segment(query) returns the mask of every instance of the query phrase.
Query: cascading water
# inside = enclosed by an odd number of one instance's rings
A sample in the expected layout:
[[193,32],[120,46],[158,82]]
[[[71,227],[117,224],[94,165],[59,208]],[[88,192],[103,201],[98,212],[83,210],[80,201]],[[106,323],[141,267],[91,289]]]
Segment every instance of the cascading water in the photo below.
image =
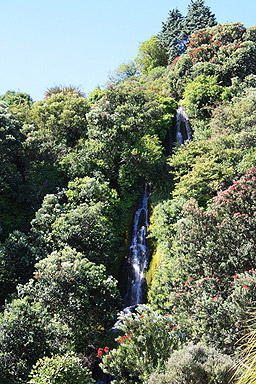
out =
[[190,125],[189,119],[187,115],[184,107],[180,106],[179,106],[177,110],[177,115],[176,120],[177,118],[176,138],[176,142],[180,145],[184,144],[184,142],[188,142],[192,137],[192,131]]
[[127,292],[124,299],[124,304],[127,309],[131,307],[134,307],[138,304],[142,304],[145,300],[145,272],[147,268],[148,264],[148,250],[146,237],[148,232],[148,189],[149,188],[145,187],[142,197],[137,210],[134,217],[133,231],[132,236],[131,245],[129,249],[127,272],[128,279],[128,283]]

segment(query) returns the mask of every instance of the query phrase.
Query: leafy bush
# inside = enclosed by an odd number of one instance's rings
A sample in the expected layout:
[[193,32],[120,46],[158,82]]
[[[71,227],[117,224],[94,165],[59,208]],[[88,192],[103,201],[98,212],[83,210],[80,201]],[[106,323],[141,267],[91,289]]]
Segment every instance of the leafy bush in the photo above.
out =
[[256,96],[255,89],[245,89],[244,93],[241,96],[233,98],[231,103],[225,103],[220,105],[214,110],[210,125],[212,132],[218,134],[239,133],[244,131],[248,134],[255,129],[256,121]]
[[106,268],[102,265],[98,266],[87,259],[81,254],[66,246],[62,251],[54,252],[46,258],[37,263],[34,279],[23,287],[19,286],[19,294],[26,297],[31,301],[40,303],[45,309],[49,318],[55,318],[57,312],[59,321],[67,326],[70,331],[71,337],[70,341],[78,352],[85,352],[90,344],[102,339],[105,329],[109,329],[114,323],[118,311],[120,307],[120,298],[116,280],[112,277],[106,274]]
[[230,283],[222,287],[221,282],[217,276],[211,276],[202,278],[196,280],[188,276],[187,281],[182,285],[175,281],[170,280],[166,282],[163,276],[157,290],[152,290],[150,295],[153,308],[159,308],[167,313],[172,313],[173,318],[180,329],[183,329],[187,339],[196,342],[202,341],[209,345],[214,345],[223,351],[230,354],[238,345],[239,338],[243,335],[244,327],[248,311],[248,306],[255,308],[255,270],[250,270],[243,273],[235,275]]
[[33,368],[29,376],[31,378],[28,384],[91,384],[95,383],[91,376],[89,370],[83,367],[82,362],[75,354],[70,353],[63,356],[54,355],[50,359],[49,357],[45,357],[39,360]]
[[99,264],[103,263],[104,265],[113,266],[113,260],[115,256],[114,246],[116,245],[115,230],[113,226],[113,217],[117,215],[117,207],[118,199],[116,191],[110,188],[109,183],[101,181],[96,178],[85,177],[81,179],[77,179],[69,183],[67,190],[54,195],[46,195],[41,207],[32,221],[32,232],[35,242],[39,248],[38,254],[43,253],[44,258],[48,254],[55,250],[61,249],[67,245],[85,253],[88,259]]
[[225,88],[218,83],[217,77],[211,76],[201,75],[194,79],[190,81],[185,85],[184,92],[184,101],[189,116],[196,118],[205,118],[210,116],[210,111],[213,106],[217,101],[224,100],[227,96]]
[[16,375],[16,365],[13,356],[8,355],[5,353],[0,352],[0,382],[6,384],[16,384],[21,383],[21,381]]
[[3,374],[11,378],[22,379],[26,376],[38,359],[53,353],[62,353],[71,349],[86,354],[88,350],[88,345],[92,346],[104,338],[105,330],[110,328],[114,323],[120,303],[120,299],[116,281],[107,275],[104,266],[97,266],[89,261],[80,254],[67,247],[61,252],[55,252],[47,258],[40,261],[36,266],[35,279],[29,281],[26,285],[18,287],[18,294],[20,298],[7,305],[4,311],[0,316],[0,345]]
[[164,374],[153,373],[149,379],[149,384],[174,384],[178,383],[187,384],[227,384],[235,381],[230,381],[232,374],[233,362],[229,356],[220,354],[213,348],[207,348],[200,344],[194,345],[191,343],[179,350],[174,352],[168,360],[166,366],[166,370]]
[[152,69],[159,67],[166,66],[168,62],[168,58],[165,50],[156,36],[152,36],[149,40],[141,43],[139,49],[138,54],[135,60],[138,66],[140,71],[144,74],[148,74]]
[[[89,107],[87,99],[83,96],[81,92],[71,87],[65,88],[66,87],[48,91],[45,100],[34,103],[31,108],[30,119],[33,124],[36,128],[32,133],[32,142],[34,139],[39,147],[53,150],[54,154],[58,153],[57,146],[61,143],[68,146],[73,146],[76,142],[87,129],[86,113],[89,111]],[[56,148],[54,151],[54,144]]]
[[28,237],[23,233],[19,231],[13,231],[6,240],[3,246],[0,250],[0,305],[3,305],[8,295],[14,292],[17,284],[27,282],[30,277],[32,277],[32,273],[34,269],[35,257],[35,253],[32,247],[30,246]]
[[223,136],[205,140],[191,141],[185,146],[178,148],[170,159],[169,163],[171,167],[171,173],[174,177],[175,185],[172,195],[182,197],[188,199],[191,197],[195,198],[200,206],[205,206],[216,193],[218,189],[228,187],[231,183],[236,174],[235,167],[239,162],[241,158],[241,150],[235,146],[235,138],[231,136]]

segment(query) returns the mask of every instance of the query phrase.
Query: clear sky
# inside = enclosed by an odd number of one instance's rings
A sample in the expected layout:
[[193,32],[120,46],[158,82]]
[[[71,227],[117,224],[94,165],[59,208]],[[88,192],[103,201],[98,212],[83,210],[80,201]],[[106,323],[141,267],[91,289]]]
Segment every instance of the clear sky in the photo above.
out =
[[[29,93],[35,101],[42,99],[46,90],[56,85],[72,85],[80,87],[87,95],[97,86],[102,86],[106,83],[109,73],[117,68],[122,63],[136,58],[140,42],[147,40],[161,30],[162,22],[166,21],[169,11],[177,7],[185,17],[190,0],[57,0],[0,0],[0,95],[9,90],[20,91]],[[220,23],[241,21],[247,28],[256,24],[256,0],[205,0],[205,5],[209,6]]]

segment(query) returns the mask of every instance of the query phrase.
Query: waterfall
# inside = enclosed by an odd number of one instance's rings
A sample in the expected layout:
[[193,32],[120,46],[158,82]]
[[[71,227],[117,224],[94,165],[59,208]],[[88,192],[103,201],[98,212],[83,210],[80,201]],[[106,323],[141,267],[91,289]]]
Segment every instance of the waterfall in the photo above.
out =
[[[149,193],[148,188],[146,185],[145,187],[134,216],[131,243],[128,253],[128,259],[122,273],[122,280],[123,286],[126,286],[126,292],[124,298],[124,307],[122,312],[126,314],[130,313],[138,304],[142,304],[146,301],[145,292],[146,284],[145,280],[146,276],[145,276],[148,266],[148,251],[147,238],[149,222],[148,221],[148,201]],[[181,145],[190,140],[192,136],[192,132],[187,114],[184,107],[179,106],[177,110],[177,119],[176,142]],[[101,381],[95,384],[107,384],[111,383],[112,379],[109,375],[104,375]],[[170,131],[169,138],[170,153],[172,149],[174,138]],[[113,331],[117,331],[122,320],[118,320],[112,328]],[[126,278],[129,282],[125,282]]]
[[179,106],[177,110],[177,118],[176,116],[177,121],[176,138],[176,142],[180,145],[184,144],[184,142],[188,142],[191,139],[192,135],[192,131],[190,125],[189,119],[187,115],[184,107],[180,106]]
[[145,188],[134,217],[132,237],[128,255],[127,271],[128,275],[128,285],[126,294],[124,300],[124,304],[126,308],[133,307],[138,304],[142,304],[145,300],[145,272],[148,266],[148,250],[146,237],[148,233],[148,190],[146,186]]

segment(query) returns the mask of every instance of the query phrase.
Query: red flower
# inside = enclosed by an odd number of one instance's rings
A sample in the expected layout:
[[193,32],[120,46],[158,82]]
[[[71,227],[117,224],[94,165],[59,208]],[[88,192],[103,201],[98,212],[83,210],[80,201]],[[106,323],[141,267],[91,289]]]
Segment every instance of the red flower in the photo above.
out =
[[105,353],[109,352],[109,347],[105,347],[104,350],[104,352],[107,352]]

